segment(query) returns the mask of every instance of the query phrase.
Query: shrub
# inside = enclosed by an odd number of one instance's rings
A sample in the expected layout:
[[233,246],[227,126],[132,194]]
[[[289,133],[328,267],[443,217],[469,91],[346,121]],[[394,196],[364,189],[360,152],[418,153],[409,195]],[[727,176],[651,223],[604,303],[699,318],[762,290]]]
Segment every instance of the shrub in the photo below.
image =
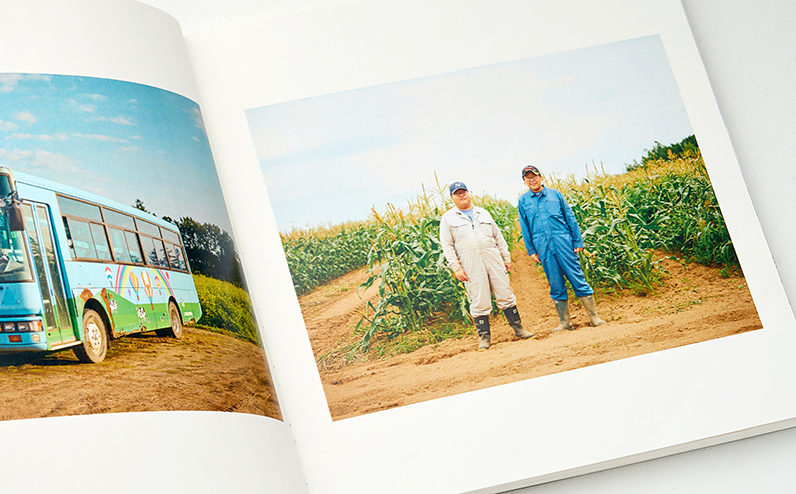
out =
[[246,291],[230,283],[197,274],[193,275],[203,314],[199,322],[203,326],[208,326],[225,330],[239,338],[248,341],[261,344],[259,332],[256,327],[249,297]]

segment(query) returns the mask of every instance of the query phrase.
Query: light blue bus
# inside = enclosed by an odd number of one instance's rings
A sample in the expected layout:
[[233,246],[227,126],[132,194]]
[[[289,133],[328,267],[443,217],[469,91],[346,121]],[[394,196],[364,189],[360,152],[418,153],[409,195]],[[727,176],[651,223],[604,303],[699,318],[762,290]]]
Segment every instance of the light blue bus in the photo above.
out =
[[184,324],[198,321],[202,313],[194,283],[177,227],[152,215],[84,191],[0,167],[0,353],[31,351],[52,351],[71,348],[81,362],[97,363],[104,359],[111,340],[130,333],[155,331],[160,335],[181,338]]

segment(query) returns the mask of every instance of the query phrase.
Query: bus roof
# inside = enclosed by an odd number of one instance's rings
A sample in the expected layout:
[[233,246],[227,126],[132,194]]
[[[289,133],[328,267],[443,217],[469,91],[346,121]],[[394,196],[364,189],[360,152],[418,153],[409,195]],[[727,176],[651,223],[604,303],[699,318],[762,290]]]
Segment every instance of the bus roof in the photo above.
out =
[[101,196],[47,179],[17,171],[11,171],[16,182],[45,189],[50,190],[63,195],[85,200],[120,211],[167,228],[175,231],[179,231],[177,226],[152,214]]

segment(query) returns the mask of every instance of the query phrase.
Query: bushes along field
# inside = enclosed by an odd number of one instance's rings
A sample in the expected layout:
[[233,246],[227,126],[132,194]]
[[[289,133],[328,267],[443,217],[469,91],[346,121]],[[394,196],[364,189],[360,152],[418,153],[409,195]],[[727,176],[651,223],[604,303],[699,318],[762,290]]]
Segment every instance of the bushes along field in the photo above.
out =
[[250,310],[250,301],[247,293],[242,289],[230,283],[203,276],[195,273],[193,276],[203,313],[198,325],[222,329],[228,331],[238,338],[261,345],[260,337]]

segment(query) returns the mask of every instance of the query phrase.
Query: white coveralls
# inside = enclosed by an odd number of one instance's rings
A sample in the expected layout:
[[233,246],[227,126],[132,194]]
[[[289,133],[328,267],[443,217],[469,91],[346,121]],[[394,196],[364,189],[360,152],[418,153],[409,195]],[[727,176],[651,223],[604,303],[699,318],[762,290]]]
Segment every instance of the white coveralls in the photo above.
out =
[[503,310],[516,305],[516,298],[509,284],[509,279],[504,262],[510,264],[510,255],[506,241],[489,212],[482,208],[473,206],[473,222],[455,206],[442,216],[440,224],[440,238],[442,250],[450,268],[455,271],[463,268],[469,280],[464,283],[471,301],[470,312],[473,317],[488,316],[492,309],[490,291],[494,294],[499,309]]

